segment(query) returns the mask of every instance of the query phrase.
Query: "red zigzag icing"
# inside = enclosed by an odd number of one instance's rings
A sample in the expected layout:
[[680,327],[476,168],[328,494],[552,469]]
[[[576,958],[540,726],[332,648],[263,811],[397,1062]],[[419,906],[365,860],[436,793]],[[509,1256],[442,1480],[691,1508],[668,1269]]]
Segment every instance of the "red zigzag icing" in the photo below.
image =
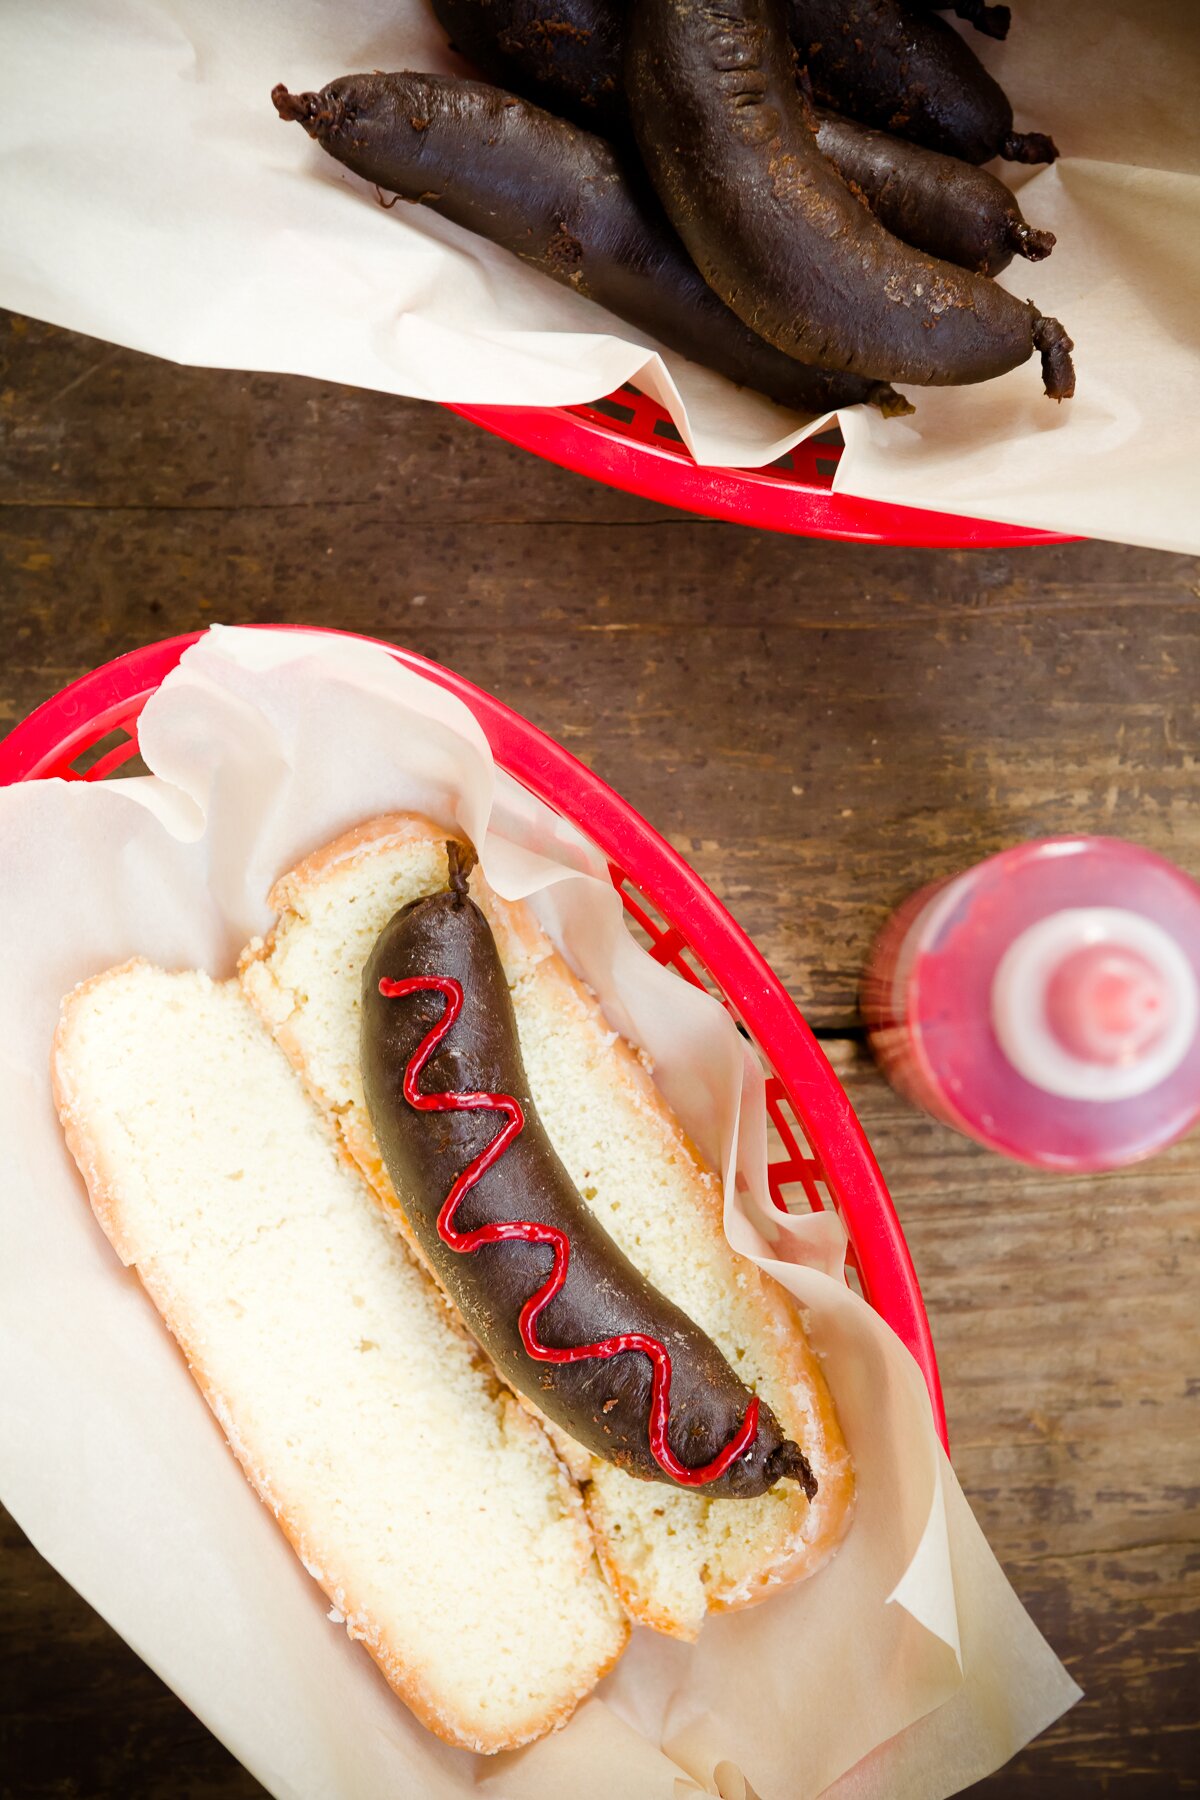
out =
[[670,1356],[662,1342],[643,1333],[625,1333],[591,1344],[561,1350],[541,1343],[536,1329],[541,1313],[562,1289],[567,1276],[570,1248],[565,1232],[534,1221],[517,1220],[487,1223],[468,1233],[455,1230],[454,1215],[467,1194],[523,1130],[525,1121],[522,1105],[512,1096],[477,1092],[422,1094],[418,1084],[426,1063],[457,1020],[463,1005],[463,987],[450,977],[418,976],[396,981],[380,980],[379,991],[386,998],[400,998],[423,992],[437,992],[447,1001],[445,1011],[420,1044],[404,1072],[404,1100],[421,1112],[488,1111],[504,1114],[507,1122],[480,1154],[457,1177],[439,1213],[436,1227],[445,1244],[459,1253],[470,1254],[484,1245],[513,1240],[553,1246],[554,1258],[550,1277],[523,1305],[518,1319],[521,1338],[529,1357],[549,1363],[567,1364],[634,1351],[647,1355],[653,1366],[648,1446],[657,1462],[677,1484],[697,1488],[718,1479],[748,1450],[758,1430],[759,1400],[753,1397],[738,1432],[710,1463],[689,1469],[676,1458],[668,1443],[669,1403],[672,1373]]

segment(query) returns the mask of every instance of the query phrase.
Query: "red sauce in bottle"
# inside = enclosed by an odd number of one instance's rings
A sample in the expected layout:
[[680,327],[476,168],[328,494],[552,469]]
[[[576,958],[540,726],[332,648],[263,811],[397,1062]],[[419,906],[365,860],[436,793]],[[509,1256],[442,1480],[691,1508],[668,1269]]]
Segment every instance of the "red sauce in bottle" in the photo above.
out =
[[461,1012],[464,990],[454,978],[419,975],[396,981],[380,980],[379,991],[386,998],[398,998],[421,992],[439,992],[446,1002],[446,1010],[421,1043],[406,1067],[403,1085],[404,1100],[421,1112],[491,1111],[506,1115],[502,1129],[456,1179],[438,1215],[437,1228],[442,1240],[453,1250],[467,1255],[487,1244],[516,1240],[553,1247],[553,1266],[547,1281],[524,1303],[519,1316],[519,1333],[529,1357],[546,1363],[567,1364],[634,1351],[647,1355],[653,1365],[648,1446],[659,1465],[679,1485],[698,1488],[719,1478],[748,1450],[758,1432],[759,1400],[753,1397],[739,1431],[712,1461],[698,1468],[688,1468],[675,1457],[668,1444],[669,1404],[672,1372],[670,1354],[658,1339],[636,1332],[615,1335],[595,1343],[562,1349],[543,1344],[537,1334],[538,1319],[566,1282],[570,1251],[568,1236],[555,1227],[524,1220],[490,1222],[466,1233],[454,1228],[456,1210],[471,1189],[502,1156],[524,1127],[524,1110],[513,1096],[475,1092],[426,1094],[418,1086],[424,1067]]

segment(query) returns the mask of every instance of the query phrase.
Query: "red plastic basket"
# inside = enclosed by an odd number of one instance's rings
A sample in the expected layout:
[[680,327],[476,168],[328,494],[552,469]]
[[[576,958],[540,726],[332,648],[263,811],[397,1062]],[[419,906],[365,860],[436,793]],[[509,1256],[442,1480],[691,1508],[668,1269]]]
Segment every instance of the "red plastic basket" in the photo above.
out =
[[589,404],[563,408],[453,406],[449,408],[491,432],[543,458],[608,485],[678,508],[755,527],[798,535],[903,546],[947,548],[995,548],[1078,541],[1062,534],[833,494],[831,485],[843,447],[837,429],[803,441],[777,463],[758,470],[701,467],[691,458],[667,412],[629,384],[612,396]]
[[[767,1068],[767,1107],[775,1135],[768,1183],[779,1210],[834,1207],[851,1241],[848,1258],[863,1295],[908,1347],[925,1375],[937,1430],[946,1443],[944,1408],[932,1339],[915,1271],[886,1186],[850,1102],[818,1044],[774,973],[715,896],[660,835],[608,786],[549,737],[472,683],[414,653],[379,643],[403,665],[457,695],[470,708],[486,734],[498,764],[583,831],[607,857],[615,886],[655,957],[695,984],[715,991],[761,1053]],[[98,780],[114,774],[138,752],[138,720],[146,701],[201,633],[195,632],[146,646],[87,674],[44,703],[0,744],[0,786],[31,779]]]

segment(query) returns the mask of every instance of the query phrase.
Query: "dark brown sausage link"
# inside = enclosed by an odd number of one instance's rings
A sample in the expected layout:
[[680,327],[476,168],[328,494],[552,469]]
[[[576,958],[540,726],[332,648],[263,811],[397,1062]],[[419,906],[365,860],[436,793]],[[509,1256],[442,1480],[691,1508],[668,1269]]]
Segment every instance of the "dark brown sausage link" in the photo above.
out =
[[454,48],[492,82],[611,140],[624,129],[625,117],[621,83],[621,31],[624,8],[610,0],[433,0],[433,10]]
[[1052,140],[1043,134],[1014,132],[1011,102],[959,33],[936,14],[896,0],[788,0],[791,35],[820,105],[869,125],[978,165],[997,156],[1025,163],[1051,162],[1058,154]]
[[1016,198],[1005,184],[986,170],[823,111],[817,114],[817,145],[892,234],[920,250],[978,273],[994,276],[1007,266],[1015,253],[1035,262],[1046,257],[1054,246],[1055,235],[1027,224]]
[[[1050,252],[1054,235],[1027,225],[1010,190],[992,175],[963,162],[831,114],[823,114],[818,129],[819,147],[895,236],[956,265],[995,275],[1017,254],[1036,261]],[[630,136],[621,65],[623,6],[607,0],[481,0],[434,0],[434,9],[461,50],[491,79],[581,125],[603,116],[602,134],[624,145]],[[536,36],[528,52],[520,55],[526,40],[516,41],[512,19],[519,13],[572,23],[568,55],[557,53],[558,38],[551,39],[549,51]]]
[[[433,977],[461,987],[463,1008],[419,1072],[417,1096],[481,1094],[514,1098],[524,1116],[523,1126],[457,1205],[453,1230],[466,1234],[507,1221],[531,1221],[565,1235],[570,1251],[565,1283],[542,1312],[537,1326],[543,1344],[565,1350],[632,1333],[655,1339],[672,1359],[666,1445],[685,1470],[697,1472],[720,1455],[743,1428],[754,1398],[707,1335],[659,1292],[613,1243],[575,1188],[539,1121],[523,1063],[508,985],[487,919],[466,893],[465,868],[452,858],[448,889],[404,907],[384,929],[366,966],[362,988],[361,1065],[367,1105],[384,1160],[406,1218],[451,1300],[507,1381],[586,1448],[635,1476],[676,1484],[650,1452],[652,1366],[638,1349],[574,1362],[545,1362],[529,1355],[519,1326],[520,1312],[550,1277],[554,1259],[549,1245],[515,1239],[456,1250],[439,1229],[439,1214],[456,1183],[498,1136],[494,1111],[423,1111],[405,1098],[405,1073],[447,1010],[437,991],[386,998],[380,986]],[[784,1479],[795,1479],[812,1498],[817,1484],[804,1454],[760,1400],[756,1432],[745,1453],[697,1491],[710,1498],[752,1498]]]
[[972,25],[977,31],[996,40],[1002,40],[1007,37],[1011,22],[1011,11],[1007,5],[989,4],[987,0],[953,0],[953,4],[945,0],[910,0],[914,4],[929,10],[944,12],[950,11],[963,21]]
[[1047,393],[1059,400],[1074,392],[1069,340],[1063,327],[987,279],[916,251],[892,236],[850,190],[818,148],[807,104],[796,82],[783,0],[723,0],[718,10],[704,0],[638,0],[627,27],[626,87],[633,124],[648,172],[686,248],[711,286],[750,328],[788,353],[829,368],[872,370],[893,381],[946,385],[986,380],[1019,366],[1039,350]]
[[513,253],[552,279],[601,305],[678,353],[801,413],[818,413],[858,403],[870,403],[889,415],[913,410],[890,386],[865,371],[829,373],[768,345],[722,304],[693,265],[643,178],[632,177],[607,142],[485,83],[406,72],[342,76],[318,93],[293,95],[280,85],[271,94],[281,118],[298,121],[325,150],[375,186],[421,204]]

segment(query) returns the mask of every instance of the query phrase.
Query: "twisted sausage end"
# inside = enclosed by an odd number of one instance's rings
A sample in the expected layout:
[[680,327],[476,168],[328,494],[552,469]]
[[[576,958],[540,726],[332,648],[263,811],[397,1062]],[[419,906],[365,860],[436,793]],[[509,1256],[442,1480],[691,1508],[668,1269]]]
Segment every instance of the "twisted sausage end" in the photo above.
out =
[[448,867],[448,884],[452,897],[452,904],[457,911],[469,897],[469,876],[479,860],[473,845],[449,839],[446,844]]
[[1033,330],[1033,344],[1040,354],[1045,391],[1048,396],[1059,401],[1074,396],[1076,378],[1071,353],[1075,345],[1062,325],[1057,319],[1035,315]]
[[287,122],[299,122],[315,138],[337,131],[344,122],[344,107],[340,97],[324,93],[305,92],[293,95],[282,82],[271,90],[272,101],[280,118]]
[[786,1439],[770,1454],[765,1466],[764,1474],[770,1485],[782,1479],[797,1480],[809,1501],[814,1499],[818,1490],[818,1483],[809,1461],[798,1445],[790,1439]]
[[1056,236],[1052,231],[1032,227],[1023,221],[1013,221],[1007,237],[1011,248],[1026,259],[1034,262],[1043,260],[1050,254],[1056,242]]
[[1053,139],[1047,134],[1034,132],[1028,133],[1013,132],[1006,137],[1000,151],[1001,156],[1007,160],[1025,164],[1051,163],[1057,160],[1059,153]]

